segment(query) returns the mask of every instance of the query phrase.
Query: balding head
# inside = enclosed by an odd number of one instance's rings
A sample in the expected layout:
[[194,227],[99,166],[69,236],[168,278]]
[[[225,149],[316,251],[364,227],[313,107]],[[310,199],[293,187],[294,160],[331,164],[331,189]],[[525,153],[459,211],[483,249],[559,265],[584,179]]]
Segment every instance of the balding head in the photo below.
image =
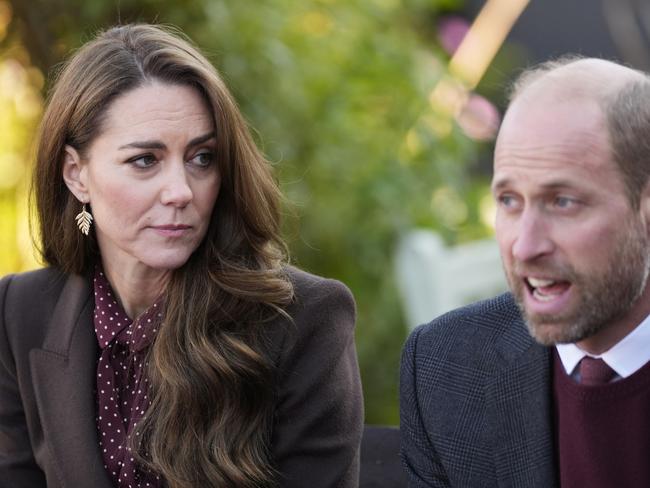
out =
[[596,58],[583,58],[572,56],[568,56],[555,60],[548,61],[525,71],[515,80],[509,94],[511,104],[520,98],[544,95],[552,92],[561,97],[580,98],[592,98],[596,100],[603,100],[619,90],[628,83],[636,81],[643,81],[647,76],[643,73],[610,61]]
[[503,125],[507,126],[508,120],[518,112],[538,109],[543,110],[556,104],[579,100],[589,104],[596,104],[603,116],[603,136],[607,138],[614,159],[622,173],[629,195],[630,200],[635,208],[639,205],[640,195],[650,176],[650,78],[644,73],[608,60],[570,56],[546,62],[523,72],[514,83],[510,95],[510,103]]

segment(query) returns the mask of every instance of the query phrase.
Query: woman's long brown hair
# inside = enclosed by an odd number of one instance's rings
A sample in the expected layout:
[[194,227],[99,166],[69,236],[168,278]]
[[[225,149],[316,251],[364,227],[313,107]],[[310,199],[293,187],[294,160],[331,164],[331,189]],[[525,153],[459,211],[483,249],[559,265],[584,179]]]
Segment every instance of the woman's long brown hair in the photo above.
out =
[[268,486],[275,476],[268,452],[274,399],[273,366],[264,349],[264,324],[280,313],[293,297],[293,287],[284,272],[284,248],[279,236],[279,192],[267,161],[260,154],[236,105],[213,66],[177,31],[152,25],[129,25],[109,29],[81,48],[59,71],[41,124],[33,188],[40,233],[40,248],[44,261],[69,273],[87,273],[100,258],[94,235],[85,238],[75,227],[74,216],[81,206],[63,183],[62,172],[65,144],[69,144],[83,155],[100,131],[108,107],[118,96],[153,80],[196,88],[213,110],[217,141],[217,158],[221,180],[220,192],[206,237],[184,266],[174,272],[166,290],[166,311],[163,324],[149,351],[147,373],[150,379],[152,402],[131,443],[142,463],[165,479],[170,488]]

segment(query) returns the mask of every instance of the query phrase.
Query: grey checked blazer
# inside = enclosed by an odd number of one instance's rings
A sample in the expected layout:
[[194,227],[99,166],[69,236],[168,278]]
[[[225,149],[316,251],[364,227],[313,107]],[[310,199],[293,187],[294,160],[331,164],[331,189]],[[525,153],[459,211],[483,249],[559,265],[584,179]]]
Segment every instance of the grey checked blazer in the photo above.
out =
[[414,330],[407,342],[402,355],[400,396],[403,461],[408,474],[410,487],[501,488],[552,488],[558,486],[556,479],[552,410],[550,349],[537,344],[530,336],[511,295],[505,293],[495,298],[458,309]]

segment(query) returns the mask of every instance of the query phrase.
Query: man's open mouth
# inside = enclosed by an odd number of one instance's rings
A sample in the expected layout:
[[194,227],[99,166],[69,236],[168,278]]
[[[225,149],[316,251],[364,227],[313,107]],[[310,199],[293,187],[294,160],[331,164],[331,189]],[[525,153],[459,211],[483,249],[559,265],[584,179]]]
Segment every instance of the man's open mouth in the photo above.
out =
[[571,285],[570,281],[542,278],[526,277],[524,280],[528,289],[533,297],[540,302],[549,302],[555,299],[564,293]]

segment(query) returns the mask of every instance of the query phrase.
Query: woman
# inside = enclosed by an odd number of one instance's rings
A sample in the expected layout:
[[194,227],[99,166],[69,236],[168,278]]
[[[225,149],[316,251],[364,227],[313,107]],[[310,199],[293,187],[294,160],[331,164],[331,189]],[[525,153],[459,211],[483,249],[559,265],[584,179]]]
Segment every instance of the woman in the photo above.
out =
[[279,233],[279,194],[268,164],[258,151],[235,104],[215,70],[199,52],[177,34],[149,25],[129,25],[108,30],[80,49],[63,68],[50,95],[40,131],[33,188],[40,229],[41,253],[49,268],[0,280],[0,485],[15,487],[141,487],[356,486],[362,418],[360,385],[353,341],[354,301],[342,284],[313,276],[286,265]]

